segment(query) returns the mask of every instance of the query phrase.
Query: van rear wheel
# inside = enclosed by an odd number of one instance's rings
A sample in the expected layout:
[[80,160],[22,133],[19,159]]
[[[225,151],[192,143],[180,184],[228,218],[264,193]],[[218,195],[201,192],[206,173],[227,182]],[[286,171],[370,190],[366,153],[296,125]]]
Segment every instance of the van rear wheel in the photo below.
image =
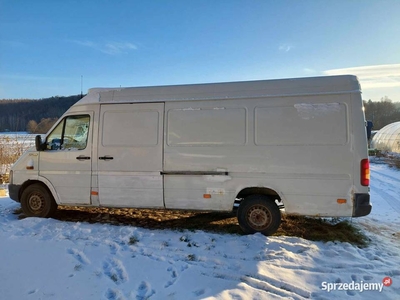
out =
[[238,213],[237,217],[238,219],[239,225],[243,231],[247,234],[251,234],[259,232],[265,235],[271,235],[276,232],[280,225],[281,221],[281,215],[280,211],[278,207],[272,199],[265,195],[251,195],[245,198],[240,205],[238,209]]
[[21,201],[21,207],[24,214],[29,217],[42,217],[47,218],[54,214],[57,208],[57,205],[49,191],[41,184],[32,184],[25,189],[22,194]]

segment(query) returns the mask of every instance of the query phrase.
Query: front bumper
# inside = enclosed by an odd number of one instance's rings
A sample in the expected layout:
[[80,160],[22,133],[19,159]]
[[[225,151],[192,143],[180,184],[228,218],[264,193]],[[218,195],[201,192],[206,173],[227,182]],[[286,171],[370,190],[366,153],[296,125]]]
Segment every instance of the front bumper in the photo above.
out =
[[13,200],[17,202],[20,202],[19,196],[19,192],[21,188],[21,185],[9,184],[8,187],[9,193],[9,197]]
[[360,217],[368,215],[371,211],[372,210],[372,206],[370,202],[370,195],[365,193],[361,194],[355,194],[354,206],[353,213],[352,217]]

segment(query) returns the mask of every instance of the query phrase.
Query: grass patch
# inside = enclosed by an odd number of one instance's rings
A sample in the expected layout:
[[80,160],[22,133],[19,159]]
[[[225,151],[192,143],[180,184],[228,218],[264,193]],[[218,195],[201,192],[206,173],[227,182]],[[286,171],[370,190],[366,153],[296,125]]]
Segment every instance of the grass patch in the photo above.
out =
[[22,155],[22,153],[32,145],[28,140],[28,135],[21,135],[13,137],[5,136],[0,136],[0,184],[4,182],[7,183],[9,182],[9,172],[13,163]]
[[392,167],[396,168],[400,170],[400,156],[395,156],[397,157],[393,157],[390,159],[388,161],[389,166]]
[[390,167],[392,167],[400,170],[400,154],[391,152],[378,150],[372,149],[370,149],[369,152],[370,158],[370,162],[377,163],[382,163],[386,164]]
[[368,155],[371,156],[379,156],[381,152],[380,150],[374,149],[368,149]]
[[[191,245],[187,247],[198,246],[190,240],[190,231],[199,230],[210,232],[242,235],[243,233],[239,227],[236,215],[232,213],[200,212],[163,210],[131,209],[90,208],[86,207],[78,207],[74,208],[60,206],[54,217],[59,220],[76,222],[105,223],[116,225],[127,225],[159,230],[170,229],[179,231],[183,233],[178,240]],[[294,236],[304,238],[309,240],[326,242],[328,241],[347,242],[362,247],[367,245],[369,240],[358,228],[347,219],[341,219],[315,218],[299,216],[290,216],[282,215],[282,222],[280,227],[274,236]],[[133,245],[139,242],[138,238],[134,236],[130,236],[128,241],[129,245]]]
[[190,242],[190,238],[186,236],[182,236],[182,238],[181,236],[179,240],[183,242]]
[[281,225],[275,236],[295,236],[314,241],[321,241],[326,242],[330,241],[347,242],[357,246],[364,247],[368,245],[369,239],[355,226],[351,222],[347,220],[330,219],[314,218],[299,216],[283,216]]
[[128,244],[130,245],[134,245],[138,243],[139,241],[135,236],[131,236],[129,239],[129,240]]
[[196,261],[197,259],[196,255],[194,254],[189,254],[187,257],[187,261]]
[[110,277],[110,279],[116,283],[118,282],[118,276],[116,274],[112,274]]
[[79,265],[75,265],[74,269],[75,271],[79,271],[83,269],[81,268],[83,268],[81,264],[77,264]]

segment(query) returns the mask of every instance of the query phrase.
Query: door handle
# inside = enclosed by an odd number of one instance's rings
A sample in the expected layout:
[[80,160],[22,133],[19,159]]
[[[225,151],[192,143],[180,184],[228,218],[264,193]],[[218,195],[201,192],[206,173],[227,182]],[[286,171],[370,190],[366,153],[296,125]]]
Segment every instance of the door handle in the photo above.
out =
[[109,160],[113,160],[113,157],[111,156],[107,155],[105,156],[99,157],[99,160],[105,160],[105,161]]
[[90,157],[82,155],[79,156],[75,158],[80,161],[86,160],[90,160]]

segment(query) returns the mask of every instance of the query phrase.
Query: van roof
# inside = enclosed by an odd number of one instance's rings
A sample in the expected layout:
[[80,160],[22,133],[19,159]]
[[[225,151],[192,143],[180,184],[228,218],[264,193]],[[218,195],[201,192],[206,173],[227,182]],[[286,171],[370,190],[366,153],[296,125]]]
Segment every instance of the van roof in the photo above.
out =
[[360,86],[357,77],[352,75],[342,75],[338,76],[330,76],[305,78],[267,80],[216,83],[159,86],[117,88],[91,88],[86,96],[76,103],[76,105],[82,105],[92,103],[115,103],[119,102],[124,103],[147,102],[183,101],[198,100],[221,99],[239,99],[284,96],[305,95],[334,94],[354,92],[360,93]]

